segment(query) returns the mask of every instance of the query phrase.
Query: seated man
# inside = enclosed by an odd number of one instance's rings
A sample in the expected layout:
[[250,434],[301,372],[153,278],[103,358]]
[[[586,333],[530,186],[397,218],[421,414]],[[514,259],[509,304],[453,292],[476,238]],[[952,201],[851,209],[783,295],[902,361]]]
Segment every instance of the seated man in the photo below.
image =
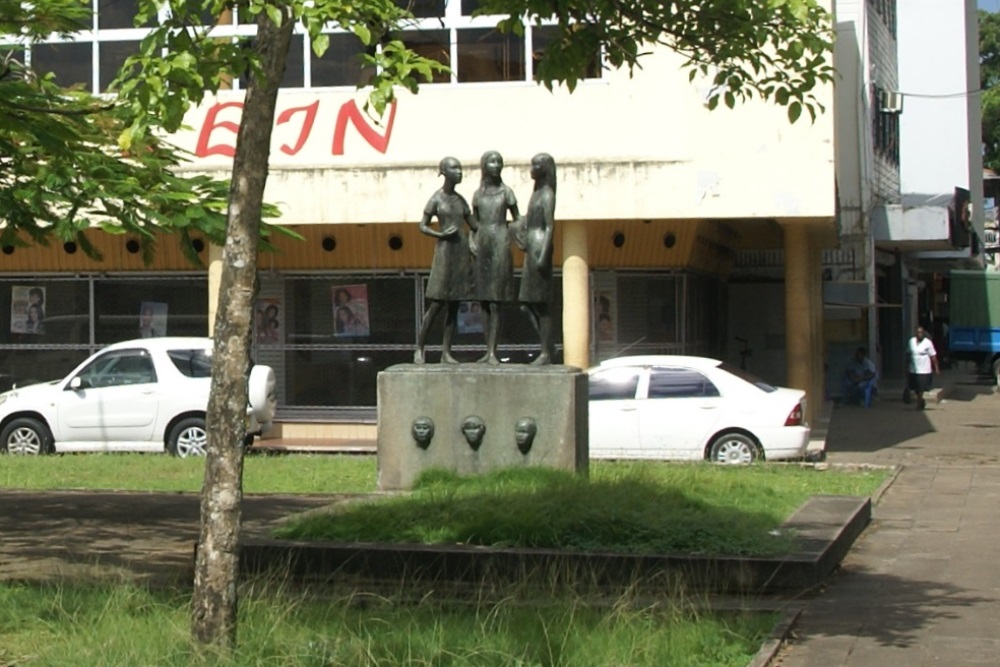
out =
[[843,389],[843,399],[844,403],[870,405],[871,397],[875,390],[877,375],[874,363],[867,355],[867,350],[863,347],[858,347],[851,361],[846,368]]

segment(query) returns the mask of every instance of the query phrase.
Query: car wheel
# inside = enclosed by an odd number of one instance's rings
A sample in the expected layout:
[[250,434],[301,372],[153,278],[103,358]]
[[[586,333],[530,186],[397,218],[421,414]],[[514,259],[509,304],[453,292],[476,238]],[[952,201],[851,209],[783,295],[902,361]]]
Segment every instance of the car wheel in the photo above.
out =
[[712,443],[709,450],[709,457],[712,462],[727,464],[750,464],[760,457],[760,450],[755,440],[751,436],[741,433],[732,432],[720,435]]
[[270,366],[259,365],[252,367],[248,382],[248,398],[255,419],[261,424],[269,424],[273,422],[275,414],[277,401],[276,396],[276,378],[273,370]]
[[170,432],[167,443],[167,451],[172,455],[182,458],[193,456],[205,456],[207,447],[207,433],[205,419],[195,417],[185,419],[177,423]]
[[45,423],[33,418],[24,417],[12,420],[3,430],[0,434],[0,450],[13,455],[37,455],[46,454],[51,451],[52,443],[51,431]]

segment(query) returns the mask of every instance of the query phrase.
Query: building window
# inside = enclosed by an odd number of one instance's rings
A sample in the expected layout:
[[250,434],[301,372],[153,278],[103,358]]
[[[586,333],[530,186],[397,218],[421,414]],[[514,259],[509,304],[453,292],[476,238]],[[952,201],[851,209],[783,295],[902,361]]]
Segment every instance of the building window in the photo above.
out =
[[353,34],[345,33],[330,34],[329,49],[321,56],[317,56],[310,48],[309,52],[311,61],[311,82],[314,87],[357,86],[366,84],[375,72],[371,68],[362,68],[361,57],[365,49],[361,41]]
[[[133,278],[89,276],[85,277],[4,277],[0,282],[0,343],[0,388],[13,383],[22,384],[60,379],[103,345],[139,337],[143,310],[147,307],[156,315],[154,321],[159,328],[157,335],[207,336],[207,280],[200,275]],[[36,311],[29,317],[28,309]]]
[[457,31],[458,82],[521,81],[525,80],[525,46],[523,38],[511,33],[502,33],[494,29],[468,29]]
[[872,126],[873,144],[875,155],[894,165],[899,166],[899,117],[897,113],[882,111],[880,101],[885,91],[877,86],[873,86]]
[[[533,64],[554,38],[555,27],[525,25],[524,34],[500,33],[495,26],[501,16],[479,17],[471,15],[479,6],[477,0],[395,0],[415,15],[405,29],[392,35],[417,53],[452,67],[452,75],[435,74],[432,83],[526,82],[534,79]],[[32,46],[30,63],[38,72],[54,72],[58,84],[65,86],[80,84],[89,91],[105,91],[126,58],[137,51],[139,43],[148,33],[149,24],[138,27],[133,26],[138,7],[137,0],[95,0],[97,19],[82,25],[80,31],[65,38],[54,36],[51,41]],[[283,88],[355,87],[368,81],[372,72],[360,69],[358,57],[362,52],[361,44],[353,34],[333,28],[326,31],[331,46],[323,57],[316,57],[301,26],[296,26],[282,83]],[[236,39],[253,40],[257,29],[250,17],[235,12],[230,20],[220,24],[220,36]],[[596,53],[587,71],[586,78],[601,78],[600,54]],[[245,77],[233,82],[238,89],[246,85]]]

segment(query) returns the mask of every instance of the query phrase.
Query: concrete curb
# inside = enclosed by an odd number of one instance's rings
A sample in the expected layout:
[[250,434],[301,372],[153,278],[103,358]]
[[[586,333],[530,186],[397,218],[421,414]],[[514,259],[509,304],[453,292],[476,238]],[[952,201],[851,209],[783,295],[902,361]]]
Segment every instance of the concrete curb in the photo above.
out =
[[768,667],[773,661],[793,630],[803,610],[802,605],[795,605],[787,608],[781,618],[775,626],[771,633],[751,660],[746,667]]

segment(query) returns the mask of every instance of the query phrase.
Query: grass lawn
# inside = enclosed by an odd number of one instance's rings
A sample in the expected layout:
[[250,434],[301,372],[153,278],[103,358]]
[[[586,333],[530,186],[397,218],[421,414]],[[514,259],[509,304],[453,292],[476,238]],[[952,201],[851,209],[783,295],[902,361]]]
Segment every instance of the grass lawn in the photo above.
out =
[[[603,667],[609,665],[699,667],[744,667],[776,623],[775,613],[707,611],[704,605],[680,596],[641,597],[640,589],[599,605],[560,588],[538,598],[538,589],[485,591],[468,604],[367,590],[326,591],[318,598],[263,582],[248,582],[241,598],[238,652],[230,657],[200,653],[189,641],[189,591],[150,590],[134,585],[61,585],[0,582],[0,665],[235,667],[239,666],[324,667],[331,665],[477,667]],[[334,523],[322,512],[299,524],[323,537],[512,545],[557,545],[573,548],[744,553],[758,553],[780,548],[783,538],[769,533],[811,494],[871,495],[890,474],[884,470],[842,471],[772,464],[737,467],[696,464],[594,462],[588,481],[555,471],[529,470],[527,475],[505,472],[473,480],[433,471],[409,496],[370,496],[374,500],[346,505]],[[202,482],[204,461],[156,455],[0,456],[0,486],[6,489],[73,489],[198,492]],[[246,493],[321,494],[374,492],[377,461],[371,456],[304,455],[256,456],[246,458],[244,485]]]
[[818,470],[808,467],[759,465],[747,467],[709,465],[646,463],[608,463],[595,466],[589,480],[567,472],[539,468],[506,470],[482,476],[462,478],[446,471],[430,471],[421,477],[411,494],[339,504],[292,519],[277,535],[289,539],[526,547],[639,553],[675,553],[745,555],[768,555],[787,551],[792,536],[777,529],[810,496],[820,494],[869,496],[886,478],[888,471],[839,472]]
[[[870,496],[890,473],[885,470],[839,471],[792,465],[722,466],[704,463],[678,464],[658,462],[593,462],[589,479],[545,469],[507,471],[479,478],[460,479],[449,473],[432,471],[411,495],[342,506],[295,521],[281,536],[290,538],[543,547],[665,553],[676,552],[765,556],[785,549],[790,536],[775,533],[779,525],[810,496],[817,494]],[[202,483],[204,460],[140,454],[83,454],[39,457],[0,456],[0,487],[10,489],[89,489],[143,491],[199,492]],[[275,456],[251,455],[245,459],[244,493],[330,494],[375,492],[377,459],[369,455],[296,454]]]
[[[0,456],[0,488],[30,490],[107,490],[165,492],[200,492],[204,476],[204,459],[196,458],[181,459],[161,454],[96,454],[88,453],[37,457]],[[373,492],[376,487],[376,463],[374,455],[291,454],[287,455],[267,455],[254,453],[244,458],[244,493],[324,494]]]
[[680,600],[666,600],[654,605],[636,605],[625,599],[610,607],[592,608],[579,600],[565,599],[528,604],[512,596],[502,602],[441,605],[435,603],[399,604],[388,598],[319,599],[272,590],[251,591],[243,596],[240,608],[238,650],[230,657],[201,653],[189,642],[189,596],[134,587],[38,586],[0,583],[0,665],[20,666],[155,667],[325,667],[329,666],[388,667],[606,667],[613,664],[634,667],[745,667],[777,620],[773,613],[715,613],[686,608]]

